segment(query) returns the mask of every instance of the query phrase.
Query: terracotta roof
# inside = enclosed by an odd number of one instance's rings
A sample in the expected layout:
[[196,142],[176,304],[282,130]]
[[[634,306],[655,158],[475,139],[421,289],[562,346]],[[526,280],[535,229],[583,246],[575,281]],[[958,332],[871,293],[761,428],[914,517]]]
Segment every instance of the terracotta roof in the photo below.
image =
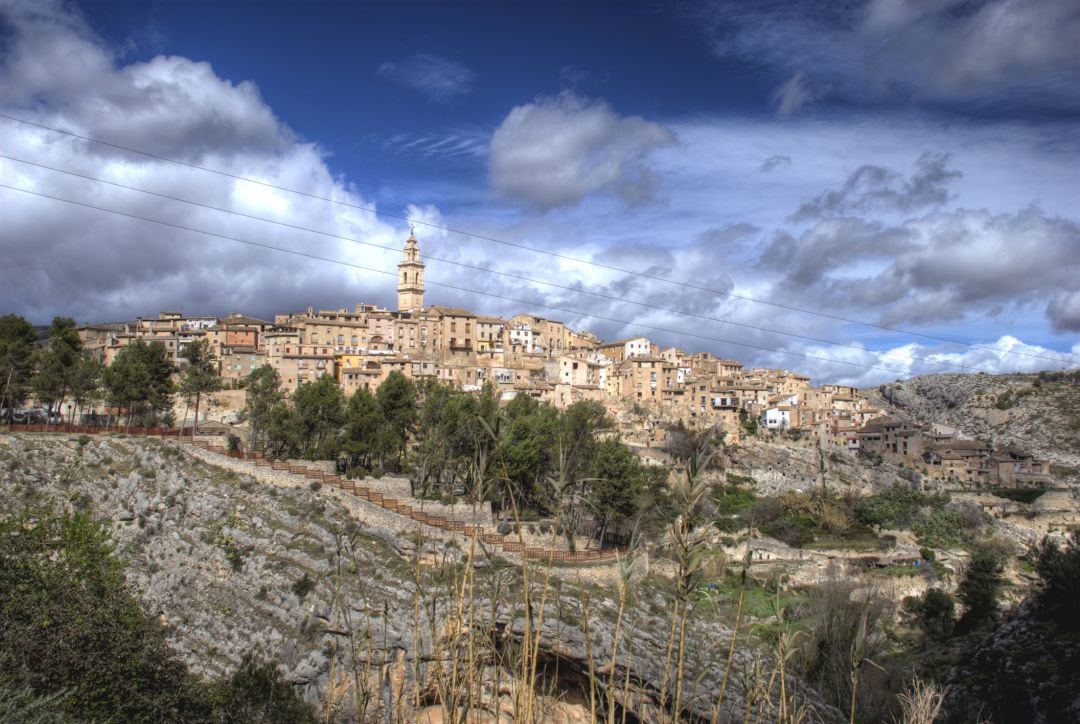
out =
[[226,326],[234,325],[271,326],[271,322],[244,315],[237,314],[219,319],[219,325]]
[[462,316],[475,317],[476,315],[471,311],[461,308],[448,307],[440,305],[434,305],[428,308],[428,311],[437,314],[445,316]]

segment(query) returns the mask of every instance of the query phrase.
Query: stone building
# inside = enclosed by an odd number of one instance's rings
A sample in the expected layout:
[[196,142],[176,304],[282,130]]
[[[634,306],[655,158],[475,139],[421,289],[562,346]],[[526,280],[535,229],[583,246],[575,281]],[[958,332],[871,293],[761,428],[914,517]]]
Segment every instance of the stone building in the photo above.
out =
[[421,260],[419,245],[414,233],[411,233],[405,244],[402,261],[398,265],[398,283],[397,287],[398,311],[411,312],[421,311],[424,307],[424,264]]

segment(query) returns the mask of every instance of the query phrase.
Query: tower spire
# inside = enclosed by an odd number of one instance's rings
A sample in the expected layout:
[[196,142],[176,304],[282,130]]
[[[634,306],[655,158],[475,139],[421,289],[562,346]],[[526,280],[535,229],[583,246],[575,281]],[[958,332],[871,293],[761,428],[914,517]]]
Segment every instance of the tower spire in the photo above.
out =
[[411,227],[409,236],[404,245],[402,261],[398,265],[398,311],[420,311],[424,305],[424,264],[421,260],[419,244],[415,236],[415,228]]

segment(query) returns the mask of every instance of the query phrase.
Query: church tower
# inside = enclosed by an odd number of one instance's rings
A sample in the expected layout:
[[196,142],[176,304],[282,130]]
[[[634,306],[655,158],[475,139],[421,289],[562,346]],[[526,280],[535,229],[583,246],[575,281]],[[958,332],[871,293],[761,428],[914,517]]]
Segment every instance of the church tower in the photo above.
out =
[[424,264],[420,259],[420,252],[415,233],[411,232],[405,243],[402,260],[398,265],[398,311],[418,311],[422,309],[424,304]]

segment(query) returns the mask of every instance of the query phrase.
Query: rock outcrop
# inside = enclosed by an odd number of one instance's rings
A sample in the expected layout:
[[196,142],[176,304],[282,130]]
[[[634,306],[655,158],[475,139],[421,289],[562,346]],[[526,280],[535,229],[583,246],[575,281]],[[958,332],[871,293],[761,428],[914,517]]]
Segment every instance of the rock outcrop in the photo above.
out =
[[[640,584],[628,600],[616,648],[617,601],[612,591],[562,569],[556,576],[542,566],[530,566],[527,585],[519,566],[451,539],[418,539],[415,526],[365,522],[331,491],[295,475],[295,482],[270,485],[202,461],[177,443],[120,436],[0,435],[0,514],[71,507],[87,510],[107,525],[126,564],[126,576],[147,611],[166,628],[170,643],[194,671],[210,676],[231,672],[249,651],[274,660],[293,683],[337,721],[357,720],[359,710],[394,710],[406,719],[428,718],[447,705],[447,678],[457,665],[469,663],[487,695],[471,705],[495,721],[521,702],[517,658],[524,642],[532,640],[538,652],[536,705],[565,720],[591,716],[589,681],[596,681],[596,702],[603,708],[610,680],[616,684],[609,698],[642,721],[657,721],[675,686],[663,670],[671,617],[671,596]],[[745,711],[771,718],[777,690],[768,686],[772,663],[767,654],[740,644],[726,669],[731,630],[708,613],[693,611],[690,618],[683,706],[686,718],[708,720],[723,687],[725,720],[741,721]],[[793,679],[790,686],[815,721],[838,721],[841,716]]]

